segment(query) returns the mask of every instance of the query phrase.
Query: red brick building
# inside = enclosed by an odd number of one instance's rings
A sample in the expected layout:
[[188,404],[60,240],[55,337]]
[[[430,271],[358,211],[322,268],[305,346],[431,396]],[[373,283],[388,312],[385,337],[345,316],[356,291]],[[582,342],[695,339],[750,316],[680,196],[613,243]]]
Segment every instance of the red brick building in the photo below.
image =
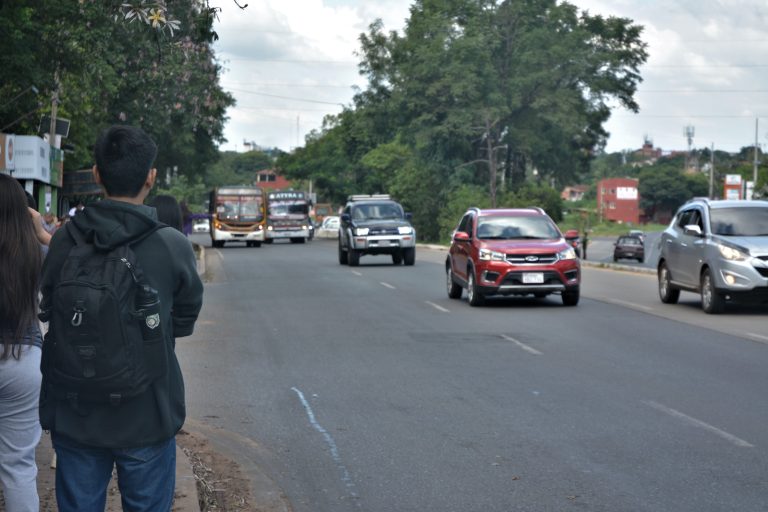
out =
[[255,185],[265,189],[276,190],[293,189],[292,182],[280,175],[276,174],[274,170],[263,170],[256,173],[255,181]]
[[597,194],[597,202],[599,214],[601,219],[620,223],[626,223],[639,224],[640,219],[639,195],[638,188],[639,180],[630,178],[610,178],[598,181]]

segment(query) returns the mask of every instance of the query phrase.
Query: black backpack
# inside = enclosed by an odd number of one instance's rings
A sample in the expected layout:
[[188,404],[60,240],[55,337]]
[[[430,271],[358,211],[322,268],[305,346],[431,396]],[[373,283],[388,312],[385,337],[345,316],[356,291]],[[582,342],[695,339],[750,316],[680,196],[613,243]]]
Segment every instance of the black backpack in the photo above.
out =
[[131,247],[165,225],[160,224],[128,244],[102,251],[86,241],[76,226],[66,223],[67,232],[75,242],[61,269],[58,282],[53,289],[49,308],[41,317],[50,321],[49,333],[45,340],[43,369],[50,384],[49,389],[57,398],[69,400],[76,409],[81,402],[99,402],[119,405],[122,401],[146,392],[153,381],[166,373],[168,356],[161,325],[158,292],[145,283]]

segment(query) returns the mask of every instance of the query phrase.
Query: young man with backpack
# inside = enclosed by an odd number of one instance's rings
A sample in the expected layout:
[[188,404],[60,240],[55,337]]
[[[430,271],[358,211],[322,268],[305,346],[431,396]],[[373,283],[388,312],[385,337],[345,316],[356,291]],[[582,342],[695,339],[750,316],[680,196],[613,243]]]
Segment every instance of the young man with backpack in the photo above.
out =
[[59,512],[103,512],[113,465],[116,469],[124,511],[171,511],[175,484],[175,436],[185,421],[184,383],[175,352],[175,338],[191,335],[202,304],[203,287],[196,270],[196,262],[190,242],[183,234],[158,222],[155,210],[142,204],[155,182],[157,169],[152,168],[158,147],[145,132],[131,126],[113,126],[101,134],[95,146],[94,179],[103,186],[106,198],[83,210],[53,236],[43,270],[41,318],[50,324],[44,343],[41,367],[43,380],[40,402],[41,427],[50,431],[57,456],[56,495]]

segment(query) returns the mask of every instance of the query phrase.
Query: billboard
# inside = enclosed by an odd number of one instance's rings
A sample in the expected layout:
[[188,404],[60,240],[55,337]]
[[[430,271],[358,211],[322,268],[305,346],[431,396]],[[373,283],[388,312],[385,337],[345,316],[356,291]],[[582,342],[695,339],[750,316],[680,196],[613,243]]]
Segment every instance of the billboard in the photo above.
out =
[[16,135],[14,143],[14,149],[15,169],[13,176],[18,179],[36,180],[50,184],[51,173],[50,172],[50,145],[38,136],[24,136]]
[[15,168],[14,148],[15,142],[15,135],[11,134],[0,134],[0,169],[7,170],[14,170]]

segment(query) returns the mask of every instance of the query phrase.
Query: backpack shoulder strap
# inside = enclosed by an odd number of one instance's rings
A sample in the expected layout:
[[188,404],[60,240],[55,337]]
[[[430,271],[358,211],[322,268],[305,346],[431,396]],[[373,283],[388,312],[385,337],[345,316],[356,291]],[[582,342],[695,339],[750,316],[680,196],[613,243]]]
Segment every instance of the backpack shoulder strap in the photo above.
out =
[[65,224],[64,226],[67,232],[74,241],[77,246],[87,245],[87,241],[85,239],[83,235],[77,227],[73,225],[71,221]]
[[132,246],[139,243],[144,240],[157,231],[161,229],[171,227],[169,225],[159,222],[157,224],[147,231],[143,233],[138,237],[130,241],[127,245]]

